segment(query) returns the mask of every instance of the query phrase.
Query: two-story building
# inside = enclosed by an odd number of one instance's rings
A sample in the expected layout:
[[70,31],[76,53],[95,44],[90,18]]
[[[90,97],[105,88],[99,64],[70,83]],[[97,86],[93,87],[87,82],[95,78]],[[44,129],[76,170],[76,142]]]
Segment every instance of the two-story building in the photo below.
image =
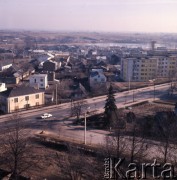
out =
[[0,110],[4,112],[5,113],[10,113],[23,109],[28,109],[28,108],[37,106],[44,105],[45,101],[44,97],[44,93],[42,90],[36,89],[32,87],[27,87],[21,86],[19,87],[12,88],[5,90],[7,91],[0,92]]
[[35,75],[31,75],[29,79],[30,81],[30,85],[31,87],[35,87],[41,89],[46,89],[48,86],[48,79],[47,74],[33,74]]
[[105,84],[107,80],[106,76],[104,74],[102,69],[92,69],[90,73],[89,81],[90,83],[90,87],[93,88],[95,88],[93,87],[99,84]]

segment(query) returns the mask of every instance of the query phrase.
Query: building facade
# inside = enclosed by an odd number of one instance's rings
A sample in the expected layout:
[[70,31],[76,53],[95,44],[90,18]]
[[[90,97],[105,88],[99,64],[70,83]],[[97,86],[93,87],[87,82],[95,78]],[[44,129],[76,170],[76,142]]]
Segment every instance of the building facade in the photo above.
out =
[[16,88],[12,88],[0,93],[0,110],[4,112],[5,113],[10,113],[23,109],[27,109],[31,107],[35,107],[40,106],[45,104],[44,93],[43,91],[36,89],[32,87],[14,87]]
[[89,79],[90,85],[90,87],[93,88],[95,88],[93,87],[99,84],[105,84],[107,80],[106,76],[103,74],[103,70],[101,69],[92,69],[92,72],[91,70]]
[[121,76],[123,80],[128,81],[148,81],[157,78],[168,78],[174,76],[174,75],[177,71],[176,69],[177,67],[177,57],[175,56],[168,56],[170,57],[162,56],[152,56],[154,57],[138,58],[126,58],[122,59],[121,64]]
[[46,89],[48,86],[48,77],[47,76],[49,75],[45,74],[33,74],[35,75],[31,75],[29,79],[30,81],[30,86],[35,87],[41,89]]

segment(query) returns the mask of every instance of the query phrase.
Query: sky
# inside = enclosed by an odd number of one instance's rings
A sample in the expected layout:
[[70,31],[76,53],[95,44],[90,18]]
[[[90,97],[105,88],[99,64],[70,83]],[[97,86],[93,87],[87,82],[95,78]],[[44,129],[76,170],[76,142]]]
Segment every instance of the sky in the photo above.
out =
[[177,0],[0,0],[0,29],[21,30],[42,30],[65,31],[79,31],[124,32],[162,32],[177,33]]

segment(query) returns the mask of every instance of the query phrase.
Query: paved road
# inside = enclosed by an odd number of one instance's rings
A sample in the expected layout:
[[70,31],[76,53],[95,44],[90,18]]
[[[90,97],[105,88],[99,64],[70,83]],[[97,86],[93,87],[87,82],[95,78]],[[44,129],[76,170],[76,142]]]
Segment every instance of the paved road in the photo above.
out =
[[[33,110],[24,112],[21,116],[26,126],[30,131],[31,136],[35,133],[42,131],[46,131],[63,136],[70,137],[71,139],[75,139],[83,141],[84,139],[84,126],[73,126],[71,117],[70,116],[70,109],[71,103],[66,103],[61,105],[55,106],[51,108],[42,108],[38,110]],[[116,101],[117,107],[122,107],[130,105],[130,103],[133,103],[133,94],[134,96],[134,101],[139,102],[145,100],[154,100],[154,86],[151,87],[143,88],[115,94]],[[87,130],[87,142],[90,143],[100,144],[103,143],[105,136],[103,136],[109,132],[98,130]],[[98,112],[102,112],[104,107],[105,103],[106,96],[101,96],[99,97],[87,99],[88,105],[91,111],[95,110]],[[155,91],[155,99],[160,98],[167,95],[167,89],[169,88],[169,84],[165,84],[167,85],[156,86]],[[0,117],[0,127],[2,131],[6,127],[12,126],[14,122],[11,120],[9,120],[9,115]],[[39,118],[41,114],[46,113],[44,112],[52,113],[53,117],[45,120]]]

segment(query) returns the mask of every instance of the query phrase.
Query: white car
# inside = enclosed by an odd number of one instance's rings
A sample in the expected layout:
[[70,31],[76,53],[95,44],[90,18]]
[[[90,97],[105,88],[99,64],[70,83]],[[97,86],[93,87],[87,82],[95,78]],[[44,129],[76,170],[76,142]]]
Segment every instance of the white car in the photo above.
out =
[[43,119],[49,118],[53,116],[51,115],[53,114],[45,113],[40,117]]

